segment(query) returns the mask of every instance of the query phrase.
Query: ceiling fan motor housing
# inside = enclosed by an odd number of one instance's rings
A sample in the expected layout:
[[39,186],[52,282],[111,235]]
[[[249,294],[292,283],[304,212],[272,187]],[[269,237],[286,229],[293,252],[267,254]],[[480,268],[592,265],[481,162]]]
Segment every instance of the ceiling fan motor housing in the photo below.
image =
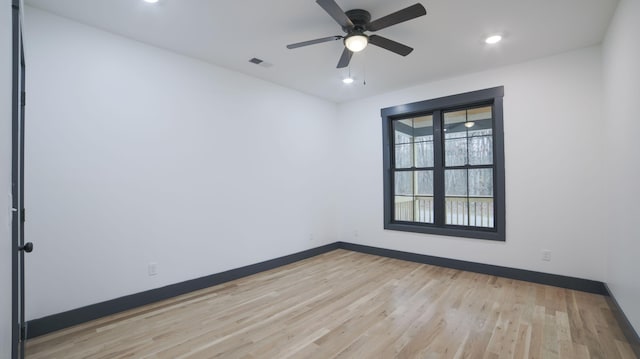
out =
[[342,27],[343,31],[349,34],[355,31],[359,32],[363,32],[367,30],[367,25],[370,23],[371,17],[370,13],[368,11],[360,9],[355,9],[344,12],[354,25],[354,28]]

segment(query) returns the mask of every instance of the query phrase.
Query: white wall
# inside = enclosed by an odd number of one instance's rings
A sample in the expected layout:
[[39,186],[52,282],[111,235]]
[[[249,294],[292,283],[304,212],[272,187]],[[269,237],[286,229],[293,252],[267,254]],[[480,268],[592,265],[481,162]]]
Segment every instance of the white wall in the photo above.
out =
[[[26,233],[38,248],[31,254],[27,274],[27,315],[30,319],[274,258],[336,241],[334,190],[336,105],[310,96],[104,32],[31,8],[26,9],[26,31],[29,60],[27,85],[30,89],[27,137],[26,204],[29,209]],[[147,263],[158,262],[159,275],[152,277],[147,275]]]
[[[343,144],[342,153],[340,218],[340,240],[362,244],[424,254],[604,281],[606,243],[602,242],[604,214],[603,202],[602,145],[601,101],[602,95],[600,47],[593,47],[531,62],[427,84],[339,106],[340,130]],[[506,243],[383,230],[382,137],[381,108],[486,88],[500,85],[505,86],[504,117],[506,173]],[[541,249],[552,250],[552,262],[541,262]]]
[[12,295],[12,276],[11,267],[12,259],[11,255],[12,251],[10,211],[11,203],[9,196],[11,192],[11,119],[12,108],[11,104],[12,64],[12,38],[11,0],[3,0],[0,9],[0,65],[0,358],[9,358],[11,354],[11,331],[12,321],[11,317]]
[[638,258],[640,251],[640,228],[638,222],[640,211],[637,201],[640,197],[640,165],[638,158],[640,151],[640,142],[637,136],[640,132],[639,100],[640,95],[640,43],[637,38],[640,33],[640,0],[621,0],[603,45],[603,58],[605,97],[604,114],[608,136],[607,151],[607,197],[608,227],[604,240],[609,249],[607,281],[608,285],[637,332],[640,332],[640,281],[638,277],[640,270],[640,262]]

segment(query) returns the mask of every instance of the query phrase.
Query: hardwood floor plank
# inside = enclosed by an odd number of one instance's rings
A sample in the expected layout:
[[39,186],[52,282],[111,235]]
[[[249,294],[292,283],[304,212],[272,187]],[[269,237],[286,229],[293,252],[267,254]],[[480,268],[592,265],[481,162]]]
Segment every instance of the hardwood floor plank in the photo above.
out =
[[608,358],[635,358],[603,296],[509,279],[381,257],[343,250],[337,250],[275,269],[83,324],[27,341],[27,358],[95,358],[410,358]]
[[631,359],[635,358],[634,352],[633,351],[631,347],[628,343],[624,341],[616,340],[616,346],[620,354],[620,357],[625,359],[627,358]]

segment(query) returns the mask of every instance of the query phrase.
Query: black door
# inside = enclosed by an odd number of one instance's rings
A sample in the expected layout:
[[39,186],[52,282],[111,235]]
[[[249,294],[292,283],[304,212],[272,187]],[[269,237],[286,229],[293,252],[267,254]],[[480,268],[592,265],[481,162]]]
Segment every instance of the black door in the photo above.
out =
[[13,295],[12,304],[12,358],[24,358],[24,344],[27,333],[25,322],[24,297],[24,254],[32,251],[33,245],[24,241],[24,223],[25,219],[24,198],[24,163],[25,93],[25,67],[22,34],[21,4],[20,0],[12,0],[13,49],[12,54],[12,145],[12,261],[12,291]]

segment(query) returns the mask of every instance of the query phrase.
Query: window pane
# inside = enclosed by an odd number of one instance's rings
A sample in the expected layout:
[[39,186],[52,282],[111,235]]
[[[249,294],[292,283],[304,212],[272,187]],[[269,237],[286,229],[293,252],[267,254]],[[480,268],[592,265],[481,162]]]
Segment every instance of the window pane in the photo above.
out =
[[419,197],[415,197],[414,202],[414,211],[415,217],[414,221],[424,223],[434,223],[434,219],[433,196],[421,196]]
[[[445,137],[445,166],[462,166],[467,164],[467,141],[466,137],[462,138],[448,137],[448,133]],[[455,136],[460,134],[452,134]]]
[[433,204],[433,171],[400,171],[395,173],[395,190],[394,197],[395,201],[394,214],[394,220],[427,223],[433,223],[434,219]]
[[394,213],[394,220],[401,221],[429,223],[433,223],[434,214],[433,209],[433,171],[402,171],[395,174]]
[[469,153],[469,165],[476,165],[493,164],[493,141],[492,130],[488,130],[474,131],[473,136],[470,132],[469,144],[468,143]]
[[469,174],[468,180],[469,188],[469,197],[493,197],[493,169],[489,168],[486,169],[470,169],[468,174]]
[[414,203],[414,222],[433,223],[434,219],[433,204],[433,190],[434,186],[433,181],[433,171],[415,171],[415,183],[416,185]]
[[493,148],[492,133],[493,123],[491,106],[487,106],[480,108],[474,108],[444,113],[445,153],[445,166],[479,165],[484,164],[493,164]]
[[415,167],[433,167],[434,158],[433,157],[433,119],[432,115],[429,115],[413,119],[414,132],[415,154]]
[[433,196],[433,171],[415,171],[415,185],[416,183],[415,195],[420,195]]
[[407,119],[403,120],[396,120],[393,122],[394,132],[394,138],[395,144],[407,144],[413,142],[413,128],[412,123],[413,123],[412,119]]
[[467,196],[468,192],[467,179],[468,170],[465,169],[461,170],[445,170],[445,224],[462,225],[468,225],[468,200]]
[[494,228],[494,199],[489,197],[487,198],[473,197],[469,199],[469,226],[481,227]]
[[413,127],[416,129],[414,135],[416,137],[431,135],[433,135],[433,118],[431,114],[426,116],[418,117],[413,119]]
[[413,172],[409,171],[405,171],[401,172],[395,172],[395,195],[402,195],[413,196]]
[[413,144],[401,144],[395,146],[395,164],[396,168],[408,168],[412,167],[413,163]]
[[418,117],[400,120],[394,120],[393,125],[396,138],[396,144],[403,143],[414,142],[413,138],[433,135],[433,120],[432,115]]
[[395,196],[394,220],[401,221],[413,221],[413,208],[414,210],[413,201],[413,197],[401,196]]
[[493,177],[493,169],[471,169],[469,172],[469,220],[471,226],[494,228],[493,186],[494,188]]
[[445,224],[494,228],[493,183],[493,169],[489,169],[449,170],[445,170]]
[[468,193],[467,190],[467,174],[468,170],[464,169],[460,169],[456,170],[445,170],[445,196],[459,196],[466,197]]
[[417,137],[416,140],[420,142],[415,142],[415,167],[421,168],[428,167],[433,167],[434,165],[433,140],[432,136]]
[[420,117],[393,121],[394,134],[395,168],[406,168],[417,167],[421,168],[428,167],[433,167],[433,117],[430,115]]

